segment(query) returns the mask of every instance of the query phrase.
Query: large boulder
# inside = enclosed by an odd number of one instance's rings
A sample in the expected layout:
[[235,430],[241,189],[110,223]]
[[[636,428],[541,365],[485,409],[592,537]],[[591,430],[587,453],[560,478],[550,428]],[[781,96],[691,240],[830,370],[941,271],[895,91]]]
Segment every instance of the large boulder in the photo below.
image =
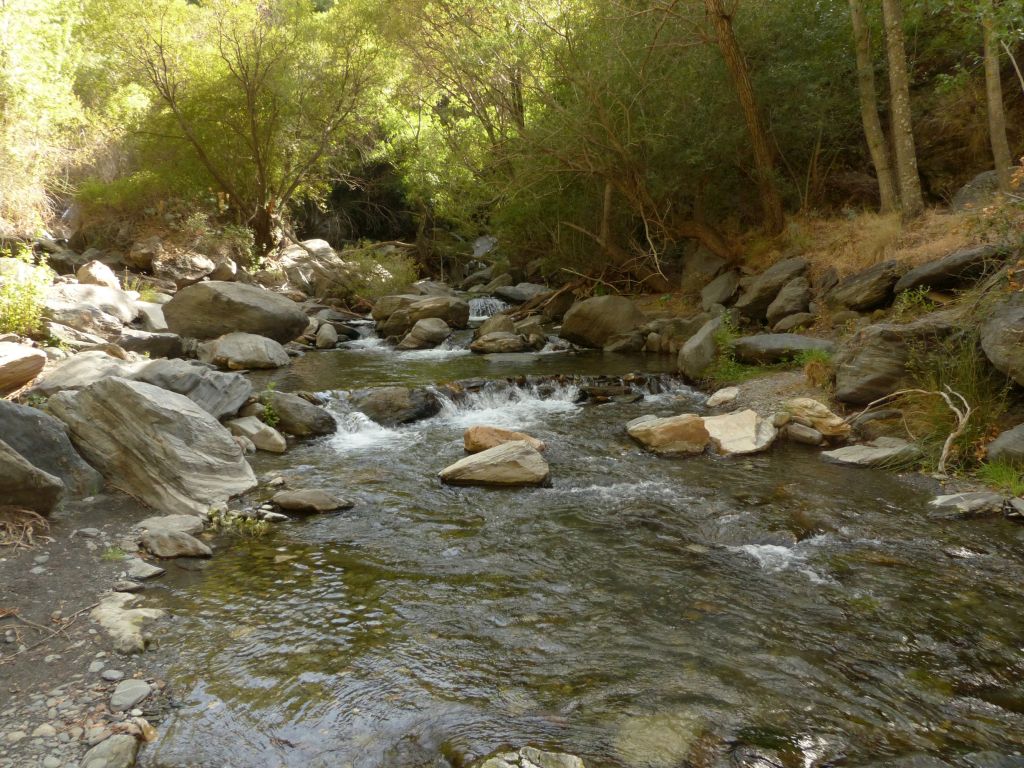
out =
[[698,380],[716,360],[718,353],[716,337],[723,323],[723,317],[718,317],[706,322],[693,336],[688,339],[680,350],[677,363],[680,371],[688,378],[692,380]]
[[9,342],[0,342],[0,397],[18,389],[29,383],[41,372],[47,361],[46,354],[40,350],[21,344]]
[[979,279],[999,260],[999,247],[987,244],[967,247],[959,249],[942,258],[928,262],[905,273],[894,286],[894,293],[898,294],[904,291],[924,287],[930,290],[942,290],[962,287]]
[[229,498],[248,491],[256,485],[255,476],[228,430],[209,414],[186,397],[145,383],[113,377],[99,381],[77,392],[62,392],[49,399],[49,409],[69,427],[72,441],[89,462],[121,489],[162,512],[205,514],[211,505],[225,503]]
[[806,277],[800,276],[787,283],[779,292],[776,297],[766,310],[766,317],[769,324],[773,325],[785,318],[792,315],[805,312],[811,299],[811,291],[810,284]]
[[517,353],[531,350],[532,346],[525,337],[516,333],[498,332],[492,332],[480,337],[470,344],[470,351],[479,354],[490,354]]
[[438,474],[445,484],[510,487],[543,485],[548,482],[550,471],[548,464],[534,447],[525,441],[511,441],[471,455],[447,467]]
[[128,328],[123,328],[120,334],[113,342],[122,349],[152,358],[182,358],[185,353],[183,341],[177,334],[169,333],[156,333]]
[[152,261],[152,271],[157,278],[173,282],[179,289],[198,282],[213,273],[217,266],[213,260],[205,255],[177,249],[164,249],[160,254],[155,256]]
[[464,433],[464,447],[467,453],[477,453],[508,442],[519,441],[524,441],[528,443],[536,450],[542,452],[546,449],[544,442],[524,433],[488,425],[475,425],[466,429]]
[[701,290],[701,308],[708,312],[714,305],[725,305],[734,297],[739,287],[740,276],[738,272],[733,269],[718,276]]
[[272,409],[277,418],[275,426],[282,432],[298,437],[312,437],[333,434],[337,429],[337,423],[329,411],[306,400],[296,394],[267,390],[259,396],[264,406]]
[[633,301],[621,296],[608,295],[589,298],[574,304],[564,317],[560,337],[577,345],[594,348],[602,349],[610,337],[630,333],[638,329],[648,321]]
[[[992,442],[988,445],[987,454],[990,461],[1004,461],[1017,465],[1024,466],[1024,423],[1014,428],[1004,431]],[[3,437],[2,431],[0,431],[0,437]]]
[[[288,286],[320,299],[336,298],[346,300],[352,298],[355,288],[366,276],[358,263],[343,260],[325,240],[313,239],[284,248],[276,264],[286,277]],[[381,267],[377,266],[377,270],[384,273],[380,277],[388,275]]]
[[374,305],[371,314],[374,321],[381,323],[387,320],[391,315],[400,310],[406,309],[416,302],[421,301],[424,297],[420,294],[396,294],[381,297]]
[[96,494],[103,486],[103,480],[99,473],[83,460],[74,449],[68,437],[65,425],[39,409],[0,400],[0,439],[35,467],[61,480],[70,498],[80,498]]
[[201,361],[231,370],[268,369],[287,366],[290,362],[288,354],[278,342],[265,336],[241,332],[234,332],[200,344],[198,348],[198,356]]
[[761,334],[741,338],[734,343],[733,350],[737,360],[744,363],[761,364],[770,364],[794,359],[802,353],[812,351],[819,351],[831,354],[835,348],[834,343],[828,340],[792,334]]
[[833,358],[836,371],[836,398],[844,403],[865,404],[900,389],[905,384],[912,347],[923,348],[946,336],[955,329],[955,319],[942,313],[934,313],[912,323],[872,325],[860,330],[840,346]]
[[169,330],[166,320],[163,313],[163,305],[160,303],[152,302],[138,301],[135,306],[139,311],[139,321],[143,331],[158,333],[165,332]]
[[1019,385],[1024,386],[1024,293],[1016,292],[1005,298],[988,311],[980,330],[981,345],[987,357],[995,368],[1014,380]]
[[888,304],[893,298],[894,287],[907,269],[904,265],[893,259],[875,265],[866,270],[841,280],[827,295],[826,300],[829,304],[860,312],[873,309]]
[[703,425],[710,437],[712,444],[721,455],[741,455],[764,451],[772,445],[778,434],[776,429],[770,421],[762,418],[754,411],[749,409],[726,414],[703,418]]
[[748,283],[735,306],[741,316],[754,320],[763,320],[767,310],[782,288],[789,282],[805,273],[808,267],[808,262],[799,256],[777,262]]
[[418,321],[398,345],[398,350],[414,350],[434,348],[440,344],[451,334],[452,330],[445,321],[439,318],[426,318]]
[[512,304],[521,304],[531,300],[544,293],[549,293],[551,289],[543,285],[525,282],[521,282],[514,286],[503,286],[495,289],[494,295]]
[[117,290],[121,290],[121,285],[116,275],[110,267],[100,261],[94,260],[81,266],[76,273],[76,278],[80,284],[97,285]]
[[7,505],[31,510],[43,515],[49,514],[61,500],[65,490],[64,484],[59,478],[44,471],[35,466],[5,442],[0,439],[0,505]]
[[169,328],[174,333],[199,339],[211,339],[236,331],[261,335],[285,344],[303,334],[308,324],[308,319],[303,311],[290,300],[278,294],[250,285],[232,282],[211,281],[191,285],[179,291],[170,302],[163,305],[163,313]]
[[86,305],[94,307],[104,313],[114,317],[122,324],[131,323],[138,315],[136,304],[138,294],[100,285],[60,283],[49,287],[44,303],[46,307],[55,306],[71,306]]
[[124,324],[117,318],[89,304],[70,304],[61,302],[47,301],[43,309],[43,316],[49,320],[77,331],[99,337],[104,340],[113,338],[120,334]]
[[410,331],[418,321],[430,318],[441,319],[453,328],[467,328],[470,314],[469,304],[460,298],[448,296],[432,296],[430,297],[417,297],[416,301],[395,311],[378,324],[378,333],[386,338],[394,336],[402,337]]
[[352,397],[352,406],[377,423],[387,426],[410,423],[430,417],[440,412],[441,404],[437,397],[427,389],[419,388],[414,389],[398,386],[392,386],[364,390],[354,393]]
[[507,315],[502,313],[498,313],[484,320],[474,332],[474,337],[479,338],[485,336],[491,333],[516,333],[516,326],[514,321]]
[[712,253],[705,248],[700,247],[694,252],[684,257],[680,282],[681,289],[685,292],[694,290],[711,282],[730,266],[726,260]]
[[693,414],[685,414],[677,416],[663,418],[649,417],[641,417],[630,422],[627,426],[627,434],[645,448],[655,453],[664,455],[695,454],[702,453],[710,442],[710,435],[701,417]]

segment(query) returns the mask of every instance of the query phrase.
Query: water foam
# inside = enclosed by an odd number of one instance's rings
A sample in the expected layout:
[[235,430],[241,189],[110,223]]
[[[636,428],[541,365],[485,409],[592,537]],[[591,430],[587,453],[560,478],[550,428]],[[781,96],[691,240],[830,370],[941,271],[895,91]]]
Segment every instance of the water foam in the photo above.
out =
[[341,453],[353,452],[380,446],[406,443],[416,439],[416,434],[409,430],[394,429],[382,426],[359,411],[349,411],[335,414],[338,430],[330,439],[329,444],[334,451]]
[[824,537],[815,537],[805,540],[793,547],[769,544],[748,544],[726,548],[730,551],[741,553],[753,558],[761,569],[769,573],[777,573],[789,570],[794,570],[805,575],[814,584],[822,585],[834,583],[832,579],[819,573],[806,563],[807,549],[816,547]]
[[478,391],[469,393],[457,401],[441,394],[442,409],[438,418],[451,425],[464,428],[476,424],[486,424],[510,428],[522,428],[545,420],[552,415],[573,413],[579,409],[575,402],[579,396],[579,388],[574,385],[555,385],[543,396],[535,386],[527,387],[504,386],[498,387],[486,387]]
[[492,316],[508,309],[511,306],[503,300],[493,297],[476,297],[469,300],[471,322],[481,322]]

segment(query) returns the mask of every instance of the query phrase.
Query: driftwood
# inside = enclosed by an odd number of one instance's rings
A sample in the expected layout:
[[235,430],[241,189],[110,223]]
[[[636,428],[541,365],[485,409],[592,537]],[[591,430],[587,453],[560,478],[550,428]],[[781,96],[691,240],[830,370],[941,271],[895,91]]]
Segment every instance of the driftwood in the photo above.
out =
[[575,281],[560,288],[553,293],[540,294],[526,302],[513,312],[507,314],[514,321],[518,321],[524,319],[539,310],[542,310],[558,297],[568,292],[574,292],[582,286],[582,281]]
[[871,402],[861,411],[852,415],[844,421],[848,424],[877,407],[905,395],[917,395],[941,397],[956,418],[956,428],[946,437],[937,467],[937,475],[948,476],[946,465],[955,440],[962,435],[973,412],[972,408],[963,396],[946,386],[944,391],[935,391],[916,389],[905,389],[890,394]]

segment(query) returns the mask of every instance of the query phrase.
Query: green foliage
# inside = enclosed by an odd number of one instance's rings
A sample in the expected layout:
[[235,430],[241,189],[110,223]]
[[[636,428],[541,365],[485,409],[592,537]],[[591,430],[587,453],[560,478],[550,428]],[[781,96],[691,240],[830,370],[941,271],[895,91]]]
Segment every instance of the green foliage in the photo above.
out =
[[[259,399],[263,407],[262,419],[269,427],[274,428],[280,421],[280,417],[273,405],[272,400],[266,393]],[[270,381],[267,385],[268,392],[272,392],[276,385]]]
[[259,538],[269,533],[272,527],[269,522],[240,514],[231,510],[223,509],[211,509],[209,515],[211,530],[219,533],[228,532],[249,538]]
[[0,257],[6,255],[10,260],[0,265],[0,332],[10,332],[22,334],[30,334],[37,330],[40,324],[46,291],[53,281],[54,273],[45,263],[37,265],[33,263],[31,252],[26,249],[17,249],[14,253],[0,251]]
[[366,244],[344,249],[340,254],[343,259],[356,265],[351,282],[351,289],[355,296],[373,299],[397,292],[407,287],[418,279],[418,269],[413,260],[405,253],[397,249],[388,250],[371,244]]
[[977,477],[988,485],[996,489],[1007,493],[1013,496],[1024,496],[1024,472],[1021,467],[1004,460],[985,462],[977,468]]
[[124,560],[129,555],[122,548],[115,546],[107,547],[101,555],[101,560],[116,562]]
[[740,383],[765,375],[779,366],[771,366],[751,365],[738,361],[735,356],[734,345],[741,335],[735,319],[732,315],[727,313],[723,318],[721,325],[714,335],[714,340],[718,351],[716,360],[704,375],[716,386],[722,386]]
[[907,322],[935,310],[938,306],[929,296],[930,288],[926,286],[921,286],[915,289],[902,291],[896,297],[893,304],[892,315],[894,320],[900,322]]

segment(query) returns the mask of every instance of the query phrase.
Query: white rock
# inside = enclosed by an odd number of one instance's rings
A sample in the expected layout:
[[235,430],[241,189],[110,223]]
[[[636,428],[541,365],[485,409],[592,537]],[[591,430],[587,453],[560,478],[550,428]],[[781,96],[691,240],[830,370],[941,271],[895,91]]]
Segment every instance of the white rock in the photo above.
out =
[[735,401],[739,395],[739,391],[738,387],[727,387],[717,391],[709,397],[706,403],[706,407],[713,408],[729,404]]
[[97,285],[117,290],[121,290],[121,285],[116,275],[110,267],[98,261],[93,260],[80,267],[77,271],[76,276],[80,284],[86,284]]
[[762,418],[753,410],[748,409],[743,411],[705,418],[703,422],[717,451],[724,455],[748,454],[764,451],[772,445],[778,433],[770,421]]
[[249,439],[257,449],[275,453],[283,453],[287,448],[287,442],[281,433],[253,416],[249,416],[230,420],[224,423],[232,434]]

